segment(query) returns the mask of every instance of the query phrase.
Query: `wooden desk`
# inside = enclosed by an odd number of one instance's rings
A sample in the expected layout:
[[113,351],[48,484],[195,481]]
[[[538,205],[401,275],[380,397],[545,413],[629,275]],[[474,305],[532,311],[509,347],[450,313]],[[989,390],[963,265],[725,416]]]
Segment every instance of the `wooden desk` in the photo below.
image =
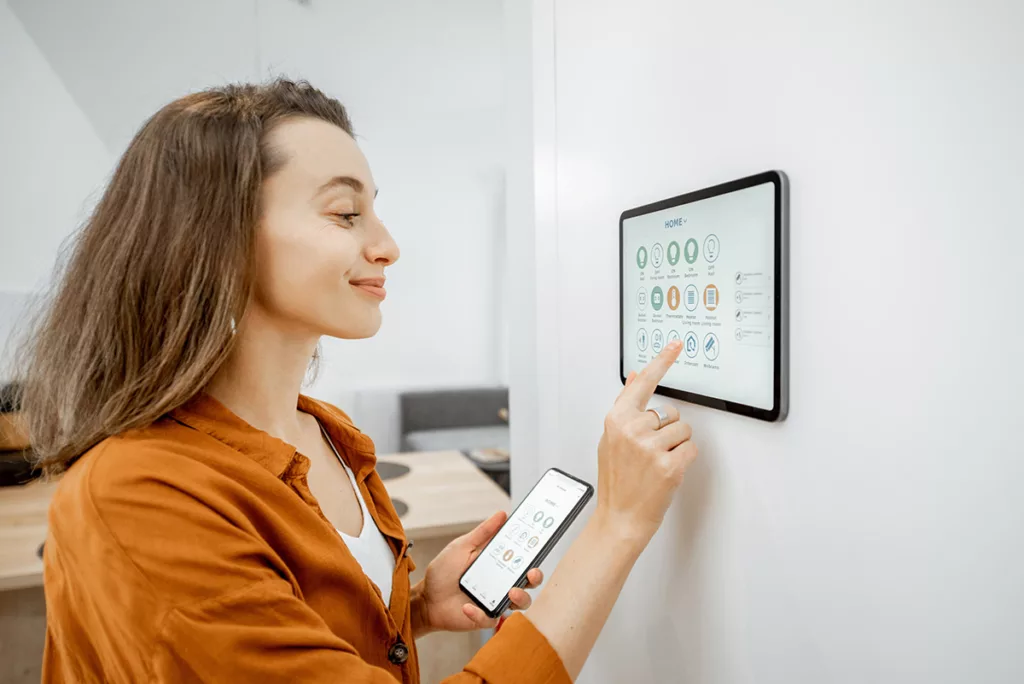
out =
[[499,510],[509,511],[509,498],[501,488],[475,466],[471,461],[458,451],[424,452],[380,456],[377,461],[404,465],[410,468],[409,473],[384,483],[392,499],[397,499],[409,506],[409,510],[402,518],[402,523],[409,538],[417,541],[441,537],[453,538],[471,530]]
[[46,536],[48,506],[57,482],[35,482],[22,486],[0,488],[0,591],[42,585],[42,562],[36,553]]

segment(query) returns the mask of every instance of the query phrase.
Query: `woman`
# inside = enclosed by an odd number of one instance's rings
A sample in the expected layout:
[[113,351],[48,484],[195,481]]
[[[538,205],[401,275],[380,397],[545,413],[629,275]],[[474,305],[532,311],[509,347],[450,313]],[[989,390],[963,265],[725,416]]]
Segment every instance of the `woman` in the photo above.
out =
[[[44,559],[48,625],[44,681],[418,682],[415,638],[434,630],[472,630],[494,624],[459,591],[458,577],[505,520],[501,513],[447,547],[428,567],[423,583],[409,587],[408,541],[374,466],[373,445],[340,410],[299,394],[320,337],[367,338],[379,330],[386,268],[399,258],[398,248],[374,212],[375,184],[342,105],[307,84],[280,80],[265,86],[229,86],[184,97],[160,110],[134,138],[75,248],[51,306],[34,339],[23,401],[35,447],[48,474],[64,473],[53,502]],[[512,617],[451,682],[568,682],[577,676],[636,558],[655,532],[695,452],[688,427],[670,407],[668,421],[644,410],[656,384],[680,352],[676,343],[629,383],[608,414],[600,447],[597,509],[529,611]],[[530,596],[517,588],[510,597],[518,609],[530,607]],[[528,577],[534,587],[543,579],[537,569]]]

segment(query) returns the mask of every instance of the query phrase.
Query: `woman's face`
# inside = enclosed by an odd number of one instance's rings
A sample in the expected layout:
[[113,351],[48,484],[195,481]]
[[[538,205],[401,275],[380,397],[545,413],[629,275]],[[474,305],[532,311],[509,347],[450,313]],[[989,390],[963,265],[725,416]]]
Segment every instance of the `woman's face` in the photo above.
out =
[[367,162],[352,137],[336,126],[316,119],[304,118],[285,121],[270,132],[268,141],[286,161],[264,184],[262,215],[257,237],[255,313],[289,331],[353,339],[370,337],[378,331],[381,321],[380,305],[385,296],[383,271],[400,257],[398,247],[374,211],[376,187]]

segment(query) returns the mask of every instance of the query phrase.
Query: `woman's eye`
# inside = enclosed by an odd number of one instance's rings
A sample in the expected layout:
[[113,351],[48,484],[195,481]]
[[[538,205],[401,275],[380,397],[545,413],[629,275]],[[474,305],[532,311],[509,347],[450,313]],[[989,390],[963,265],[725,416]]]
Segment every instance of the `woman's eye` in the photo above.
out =
[[348,224],[352,224],[355,218],[361,215],[358,213],[335,213],[332,215],[340,219],[344,223]]

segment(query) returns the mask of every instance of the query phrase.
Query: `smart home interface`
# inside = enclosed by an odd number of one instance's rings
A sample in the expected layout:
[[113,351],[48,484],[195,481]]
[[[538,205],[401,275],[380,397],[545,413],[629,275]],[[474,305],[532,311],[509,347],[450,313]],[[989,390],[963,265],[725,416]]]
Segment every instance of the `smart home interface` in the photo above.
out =
[[513,513],[496,537],[492,539],[475,563],[470,567],[461,580],[462,587],[471,593],[489,610],[493,611],[531,566],[547,542],[554,538],[562,524],[587,494],[587,486],[555,470],[549,470]]
[[774,403],[775,358],[776,234],[776,187],[770,178],[763,183],[693,201],[658,210],[631,216],[645,207],[622,215],[622,373],[642,370],[671,340],[682,340],[683,350],[661,386],[770,411]]

